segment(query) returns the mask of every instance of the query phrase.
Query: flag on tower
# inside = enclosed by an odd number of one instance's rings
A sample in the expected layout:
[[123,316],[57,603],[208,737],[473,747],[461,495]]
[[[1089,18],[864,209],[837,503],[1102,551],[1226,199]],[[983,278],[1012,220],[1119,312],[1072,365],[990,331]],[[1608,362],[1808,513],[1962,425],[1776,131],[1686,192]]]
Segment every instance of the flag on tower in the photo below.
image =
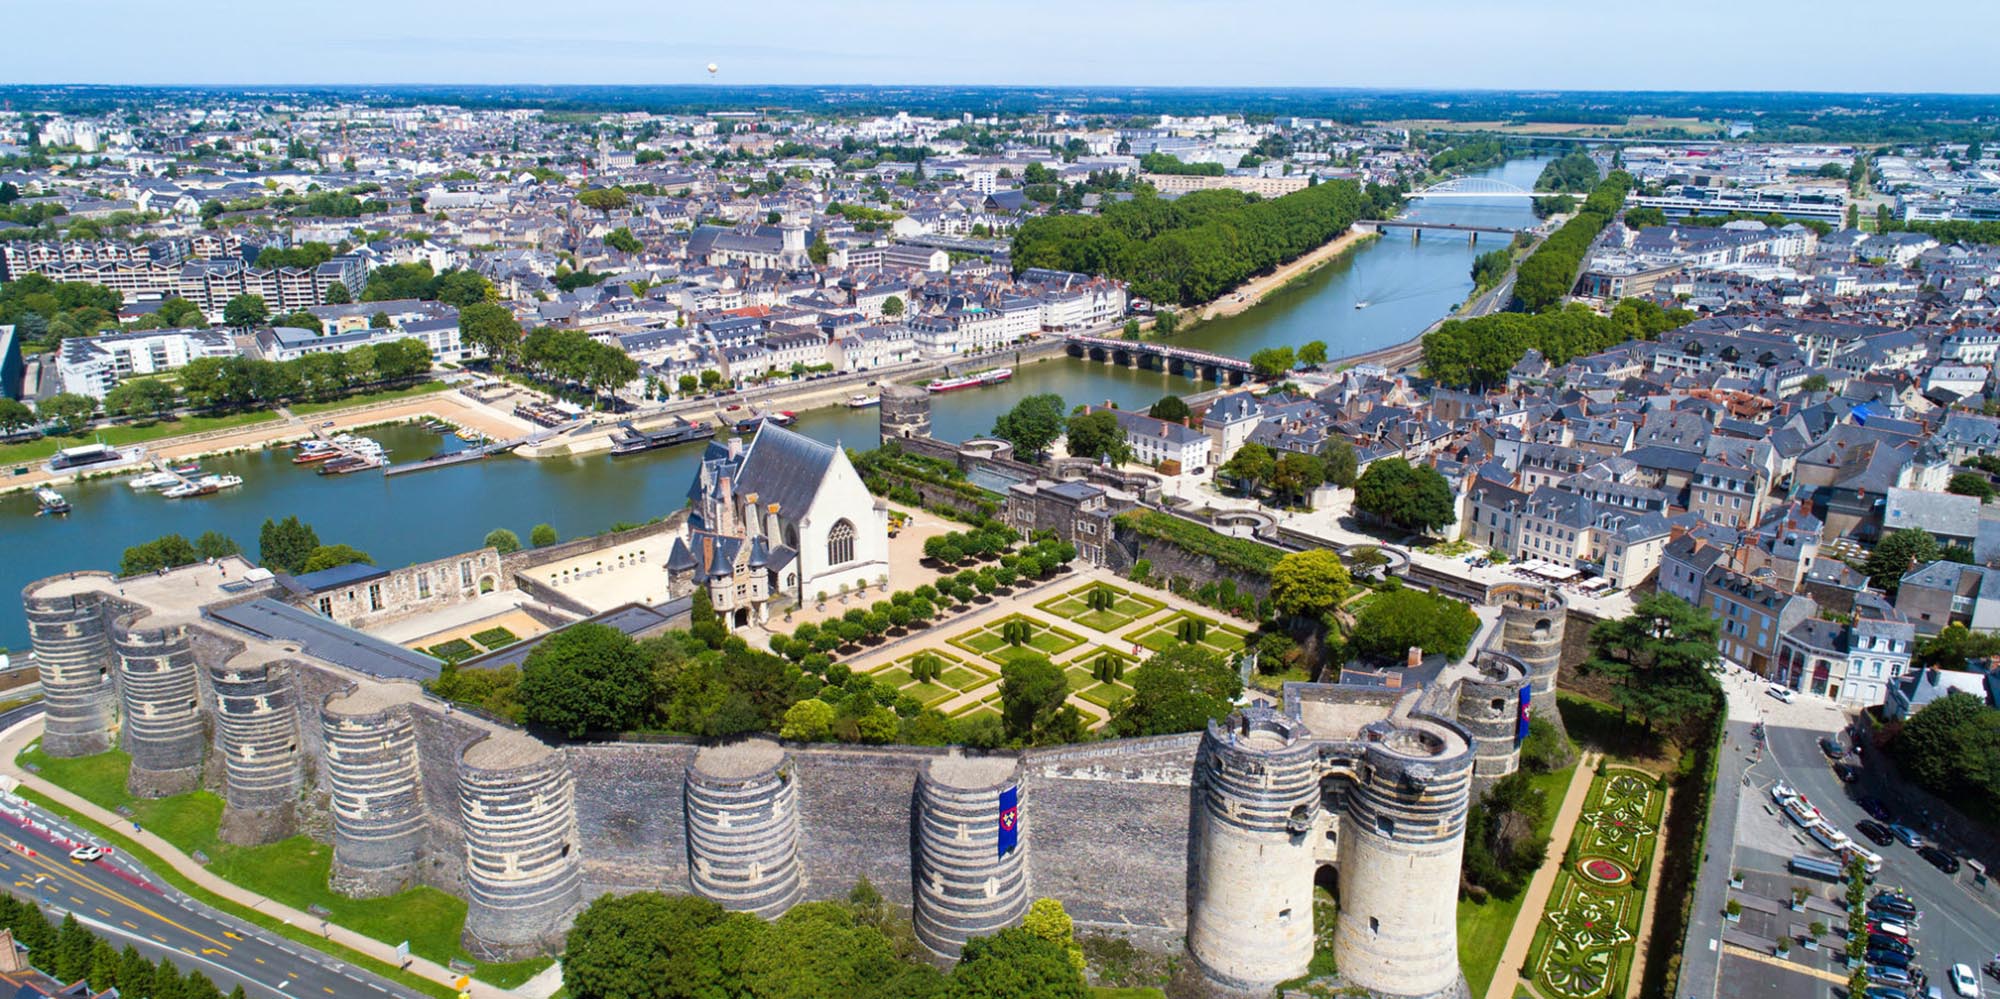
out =
[[997,832],[998,856],[1004,857],[1013,851],[1018,844],[1020,812],[1018,801],[1018,786],[1012,786],[1001,791],[999,797],[999,810]]
[[1532,690],[1531,685],[1523,683],[1519,693],[1519,699],[1517,725],[1515,740],[1517,746],[1526,739],[1529,733]]

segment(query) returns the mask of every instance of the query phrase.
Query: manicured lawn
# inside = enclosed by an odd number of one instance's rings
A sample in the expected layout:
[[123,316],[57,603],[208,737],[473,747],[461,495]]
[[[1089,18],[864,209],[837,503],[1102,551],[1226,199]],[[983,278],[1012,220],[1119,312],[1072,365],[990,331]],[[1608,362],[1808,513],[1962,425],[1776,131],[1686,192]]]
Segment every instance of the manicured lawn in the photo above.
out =
[[59,449],[102,441],[115,446],[150,442],[164,438],[238,428],[278,420],[277,413],[262,411],[227,414],[219,416],[193,416],[181,419],[116,425],[95,429],[86,435],[50,437],[18,444],[0,446],[0,466],[47,459]]
[[940,675],[938,679],[941,684],[957,690],[966,690],[993,679],[993,675],[966,665],[947,667]]
[[1207,622],[1207,633],[1199,644],[1221,655],[1231,655],[1243,649],[1247,633],[1202,615],[1182,611],[1127,633],[1124,638],[1156,653],[1181,642],[1178,631],[1181,622],[1190,620]]
[[1558,690],[1558,708],[1570,736],[1580,747],[1601,752],[1608,757],[1621,760],[1658,760],[1670,766],[1678,760],[1679,753],[1670,740],[1648,731],[1643,724],[1623,716],[1617,706],[1577,694]]
[[[1527,896],[1526,889],[1513,900],[1490,899],[1484,905],[1461,899],[1457,908],[1458,945],[1462,967],[1475,996],[1483,996],[1490,984],[1503,950]],[[1558,771],[1531,777],[1531,783],[1543,793],[1548,804],[1543,819],[1536,827],[1536,836],[1548,836],[1575,770],[1573,766]]]
[[953,688],[933,683],[920,683],[902,688],[900,692],[914,698],[925,708],[931,708],[957,695],[958,691]]
[[[57,759],[46,756],[35,743],[20,755],[19,762],[36,766],[42,776],[107,809],[128,808],[141,828],[189,854],[199,851],[210,858],[209,869],[218,876],[264,896],[304,911],[315,904],[329,910],[333,922],[391,945],[408,939],[412,952],[441,964],[470,957],[458,945],[466,914],[466,902],[437,889],[422,885],[382,899],[355,899],[337,894],[328,885],[333,848],[301,835],[260,847],[241,847],[221,842],[215,834],[225,802],[205,790],[161,799],[135,799],[124,791],[130,756],[118,750],[79,759]],[[509,987],[531,977],[549,962],[541,960],[480,967],[479,978]],[[165,863],[152,863],[155,872],[165,874]]]
[[441,381],[427,381],[406,387],[352,395],[333,401],[301,403],[287,407],[296,415],[310,415],[335,410],[381,402],[415,397],[446,390],[451,386]]
[[952,713],[950,717],[967,719],[984,715],[990,715],[996,718],[1000,717],[1000,711],[995,705],[982,702],[977,704],[966,706]]
[[1133,693],[1133,689],[1122,684],[1099,683],[1076,692],[1076,696],[1108,711],[1113,711]]
[[899,688],[909,683],[911,679],[911,673],[908,668],[898,665],[891,665],[869,674],[872,678]]
[[[1091,583],[1036,605],[1038,609],[1102,632],[1110,633],[1164,608],[1158,601],[1134,594],[1122,588],[1103,583]],[[1114,603],[1109,610],[1093,610],[1089,604],[1090,595],[1100,589],[1109,590],[1114,596]]]
[[[1003,666],[1021,656],[1032,654],[1054,657],[1085,643],[1083,637],[1017,613],[986,624],[974,630],[958,634],[948,639],[948,644]],[[1019,646],[1009,645],[1002,636],[1006,626],[1015,622],[1026,622],[1031,630],[1027,642]]]

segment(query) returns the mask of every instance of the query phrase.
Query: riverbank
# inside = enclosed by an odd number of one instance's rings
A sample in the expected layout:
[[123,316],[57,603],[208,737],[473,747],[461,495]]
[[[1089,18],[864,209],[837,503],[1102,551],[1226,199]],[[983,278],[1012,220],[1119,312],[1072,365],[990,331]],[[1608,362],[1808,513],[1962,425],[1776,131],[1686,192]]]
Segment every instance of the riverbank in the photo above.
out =
[[523,436],[536,428],[524,421],[475,402],[454,389],[400,399],[311,413],[309,418],[285,410],[272,414],[273,419],[233,429],[162,439],[145,444],[147,460],[111,469],[83,469],[76,473],[52,474],[39,465],[24,475],[14,475],[0,481],[0,494],[73,483],[81,477],[136,475],[152,468],[152,459],[179,461],[284,444],[311,437],[319,426],[335,434],[373,425],[435,419],[500,440]]
[[1379,233],[1350,227],[1344,234],[1262,276],[1253,278],[1223,296],[1196,308],[1195,323],[1239,314],[1260,303],[1265,297],[1295,280],[1334,261],[1368,241],[1379,238]]

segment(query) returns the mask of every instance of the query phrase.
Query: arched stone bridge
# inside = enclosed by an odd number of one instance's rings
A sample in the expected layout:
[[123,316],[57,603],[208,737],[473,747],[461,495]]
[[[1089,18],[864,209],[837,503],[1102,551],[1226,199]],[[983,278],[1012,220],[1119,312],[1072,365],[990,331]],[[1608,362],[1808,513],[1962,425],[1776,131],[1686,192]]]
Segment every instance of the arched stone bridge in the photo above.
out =
[[1069,356],[1136,367],[1146,370],[1163,370],[1172,374],[1220,384],[1239,385],[1250,379],[1254,370],[1248,361],[1211,352],[1146,341],[1137,341],[1074,334],[1065,336]]

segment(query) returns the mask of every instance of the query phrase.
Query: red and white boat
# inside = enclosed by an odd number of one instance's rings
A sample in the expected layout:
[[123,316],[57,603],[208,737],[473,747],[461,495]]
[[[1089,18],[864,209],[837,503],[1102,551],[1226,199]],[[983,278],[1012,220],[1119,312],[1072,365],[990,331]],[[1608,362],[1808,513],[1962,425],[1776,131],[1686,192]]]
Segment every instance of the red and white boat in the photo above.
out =
[[949,379],[936,379],[927,385],[928,392],[937,393],[1003,383],[1011,379],[1013,372],[1011,368],[1000,368]]

